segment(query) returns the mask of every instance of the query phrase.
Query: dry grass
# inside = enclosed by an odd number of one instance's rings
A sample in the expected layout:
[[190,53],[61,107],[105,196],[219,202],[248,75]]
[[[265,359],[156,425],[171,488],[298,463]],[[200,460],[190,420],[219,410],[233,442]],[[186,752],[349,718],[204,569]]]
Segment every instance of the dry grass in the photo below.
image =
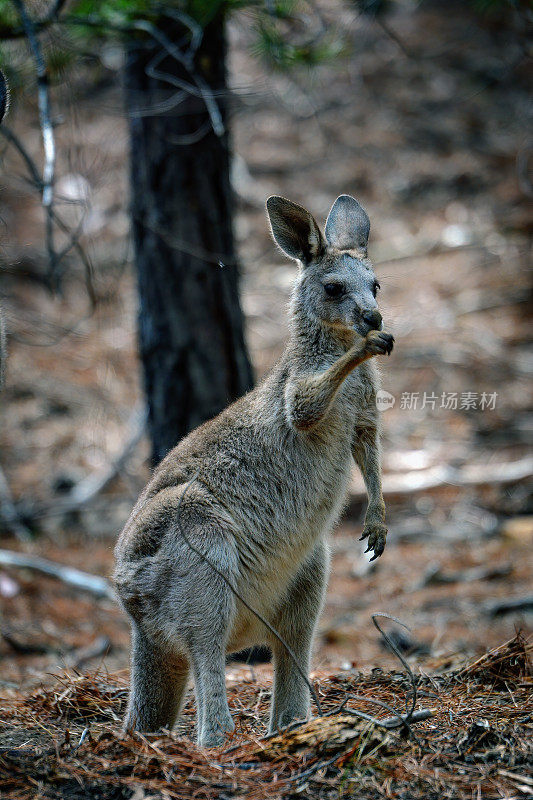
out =
[[[193,745],[194,713],[192,703],[186,705],[183,724],[177,733],[152,735],[124,734],[118,728],[126,697],[125,682],[120,676],[63,674],[55,686],[3,701],[0,710],[0,796],[12,800],[51,798],[118,800],[131,797],[212,800],[238,796],[252,800],[299,797],[320,798],[440,798],[521,798],[533,794],[531,771],[531,643],[519,636],[454,672],[420,676],[418,708],[433,709],[433,718],[413,726],[412,736],[403,736],[335,711],[350,693],[381,700],[401,709],[412,687],[405,673],[373,671],[370,675],[323,675],[318,682],[325,715],[269,739],[262,738],[270,698],[266,683],[250,678],[228,683],[229,701],[238,729],[225,750],[202,750]],[[346,706],[375,714],[375,708],[368,701],[351,699]]]

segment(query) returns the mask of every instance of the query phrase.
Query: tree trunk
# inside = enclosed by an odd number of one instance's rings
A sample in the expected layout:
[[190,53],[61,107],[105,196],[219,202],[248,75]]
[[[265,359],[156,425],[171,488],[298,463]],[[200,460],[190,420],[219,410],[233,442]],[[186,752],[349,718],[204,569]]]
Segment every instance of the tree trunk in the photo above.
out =
[[[201,43],[187,67],[171,48],[177,48],[187,57],[191,32],[180,23],[163,17],[157,24],[160,35],[131,45],[126,66],[126,94],[130,128],[131,206],[139,292],[139,340],[148,409],[148,424],[153,446],[154,461],[159,461],[187,432],[215,415],[252,386],[252,373],[245,344],[232,225],[234,204],[229,179],[229,145],[227,122],[226,46],[223,20],[219,17],[205,27]],[[215,132],[201,88],[206,84],[220,113],[219,135]],[[164,73],[164,81],[152,72]]]

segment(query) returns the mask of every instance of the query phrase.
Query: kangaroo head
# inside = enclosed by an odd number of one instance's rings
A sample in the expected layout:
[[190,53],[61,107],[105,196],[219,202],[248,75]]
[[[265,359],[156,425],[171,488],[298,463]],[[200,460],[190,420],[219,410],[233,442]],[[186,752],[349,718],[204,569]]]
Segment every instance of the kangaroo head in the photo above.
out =
[[300,263],[301,269],[295,289],[295,301],[323,325],[342,331],[355,331],[364,336],[372,329],[382,329],[382,319],[377,307],[376,294],[380,287],[366,253],[370,227],[368,215],[357,201],[349,195],[340,195],[334,203],[327,218],[324,236],[311,214],[301,206],[280,196],[272,196],[267,201],[267,209],[273,237],[283,252]]

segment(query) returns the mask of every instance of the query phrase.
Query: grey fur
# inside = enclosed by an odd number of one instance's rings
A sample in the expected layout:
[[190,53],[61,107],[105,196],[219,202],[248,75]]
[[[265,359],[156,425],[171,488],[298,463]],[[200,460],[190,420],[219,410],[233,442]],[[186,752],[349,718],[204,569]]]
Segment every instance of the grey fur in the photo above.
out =
[[[180,504],[180,522],[187,538],[217,566],[246,601],[274,626],[295,652],[302,667],[309,669],[312,640],[325,592],[329,564],[327,536],[340,515],[345,500],[353,457],[363,473],[370,499],[363,533],[376,558],[383,552],[386,537],[385,512],[381,490],[378,419],[375,401],[377,374],[371,357],[392,351],[392,335],[370,328],[364,313],[376,310],[374,270],[362,250],[341,250],[325,240],[312,216],[302,207],[281,198],[270,198],[267,204],[273,233],[279,246],[302,263],[291,301],[291,334],[283,357],[262,383],[215,418],[192,432],[161,462],[133,510],[116,546],[115,585],[133,629],[131,688],[125,726],[145,730],[172,726],[181,707],[189,669],[194,675],[198,714],[198,742],[205,746],[220,745],[233,726],[224,688],[224,655],[258,643],[270,643],[274,653],[275,679],[270,725],[271,732],[309,713],[309,690],[282,646],[234,595],[225,582],[186,544],[177,524],[177,509],[186,484],[199,473]],[[330,297],[324,287],[342,283],[342,296]]]

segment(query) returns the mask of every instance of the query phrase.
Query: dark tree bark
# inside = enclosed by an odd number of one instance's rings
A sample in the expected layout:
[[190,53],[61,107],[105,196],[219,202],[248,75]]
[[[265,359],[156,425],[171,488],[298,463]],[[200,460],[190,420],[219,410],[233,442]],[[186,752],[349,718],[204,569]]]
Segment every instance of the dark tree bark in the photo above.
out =
[[[131,161],[131,207],[139,292],[139,340],[148,409],[148,423],[153,445],[154,462],[159,460],[190,430],[213,416],[252,386],[252,373],[245,344],[232,225],[234,206],[229,177],[229,144],[227,126],[226,48],[223,19],[216,19],[205,28],[203,38],[192,63],[186,67],[153,39],[131,45],[126,68],[126,94],[130,127]],[[182,52],[188,51],[190,32],[175,21],[162,18],[157,25],[163,36]],[[214,95],[225,131],[220,136],[215,134],[205,101],[197,87],[197,80],[204,81]],[[180,89],[168,82],[183,82],[190,88],[180,102]],[[165,82],[150,74],[154,67],[169,78]]]

